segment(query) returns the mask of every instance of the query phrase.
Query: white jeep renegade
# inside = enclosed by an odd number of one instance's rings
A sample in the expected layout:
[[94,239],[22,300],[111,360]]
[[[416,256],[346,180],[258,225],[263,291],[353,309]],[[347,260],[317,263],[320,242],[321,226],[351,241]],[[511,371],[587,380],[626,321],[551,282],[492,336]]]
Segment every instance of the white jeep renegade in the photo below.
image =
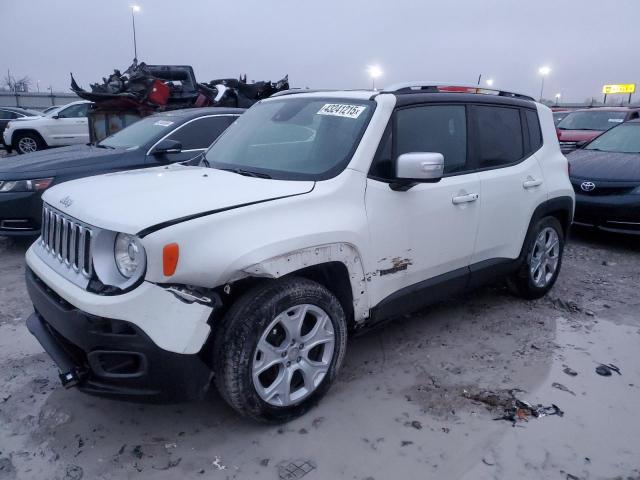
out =
[[500,91],[429,84],[405,84],[382,91],[291,92],[261,101],[242,115],[202,157],[199,166],[176,165],[85,178],[46,191],[42,235],[27,252],[27,284],[35,309],[26,324],[60,368],[62,383],[91,393],[132,399],[174,399],[201,396],[213,378],[221,394],[237,412],[257,419],[280,421],[302,414],[325,393],[339,371],[347,347],[347,334],[504,276],[516,293],[529,300],[543,295],[554,285],[560,269],[564,242],[573,214],[574,196],[549,109],[526,96]]

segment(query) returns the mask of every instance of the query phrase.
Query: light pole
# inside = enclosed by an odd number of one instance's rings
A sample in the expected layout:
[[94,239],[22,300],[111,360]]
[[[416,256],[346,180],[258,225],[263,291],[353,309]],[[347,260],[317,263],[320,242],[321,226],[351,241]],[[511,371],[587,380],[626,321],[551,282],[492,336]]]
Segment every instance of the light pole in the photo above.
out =
[[40,93],[40,80],[36,80],[37,90],[38,93]]
[[381,76],[382,76],[383,73],[380,67],[375,65],[371,65],[373,66],[369,66],[367,70],[372,80],[372,89],[375,90],[375,79]]
[[130,8],[131,8],[132,20],[133,33],[134,51],[134,62],[138,63],[137,62],[137,45],[136,38],[135,17],[135,13],[141,12],[140,11],[140,6],[136,5],[131,5]]
[[541,103],[543,97],[544,83],[545,78],[551,71],[550,67],[546,66],[544,66],[540,68],[538,72],[541,76],[541,86],[540,97],[540,101]]
[[555,96],[555,105],[558,106],[560,98],[561,98],[561,94],[560,93],[556,93]]

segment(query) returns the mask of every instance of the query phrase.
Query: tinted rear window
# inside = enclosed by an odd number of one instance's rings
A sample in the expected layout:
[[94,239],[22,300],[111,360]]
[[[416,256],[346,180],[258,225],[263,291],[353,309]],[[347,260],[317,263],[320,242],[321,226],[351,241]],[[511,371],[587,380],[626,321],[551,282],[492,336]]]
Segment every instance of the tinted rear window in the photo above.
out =
[[519,109],[515,108],[488,106],[478,106],[474,108],[477,137],[476,151],[478,158],[478,168],[485,168],[497,167],[517,162],[522,158],[524,152],[521,119]]
[[526,117],[529,135],[531,151],[535,151],[539,149],[542,145],[542,136],[538,116],[536,112],[529,110],[525,110],[525,115]]

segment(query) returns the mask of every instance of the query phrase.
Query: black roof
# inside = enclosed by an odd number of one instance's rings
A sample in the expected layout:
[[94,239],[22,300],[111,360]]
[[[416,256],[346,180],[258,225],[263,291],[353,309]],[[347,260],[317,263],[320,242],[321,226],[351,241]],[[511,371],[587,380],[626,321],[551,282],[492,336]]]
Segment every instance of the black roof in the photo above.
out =
[[199,108],[189,108],[167,111],[154,114],[154,116],[169,117],[179,117],[182,119],[186,120],[203,116],[212,115],[241,114],[247,109],[239,108],[215,107],[201,107]]

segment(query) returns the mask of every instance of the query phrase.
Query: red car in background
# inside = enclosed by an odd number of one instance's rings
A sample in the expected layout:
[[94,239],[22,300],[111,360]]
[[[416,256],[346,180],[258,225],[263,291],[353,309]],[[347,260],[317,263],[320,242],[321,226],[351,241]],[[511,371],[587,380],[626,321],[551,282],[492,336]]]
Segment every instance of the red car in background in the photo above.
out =
[[561,151],[566,154],[574,150],[584,143],[593,139],[605,131],[623,122],[634,119],[640,118],[640,108],[618,107],[598,107],[594,108],[575,110],[567,115],[556,125]]

